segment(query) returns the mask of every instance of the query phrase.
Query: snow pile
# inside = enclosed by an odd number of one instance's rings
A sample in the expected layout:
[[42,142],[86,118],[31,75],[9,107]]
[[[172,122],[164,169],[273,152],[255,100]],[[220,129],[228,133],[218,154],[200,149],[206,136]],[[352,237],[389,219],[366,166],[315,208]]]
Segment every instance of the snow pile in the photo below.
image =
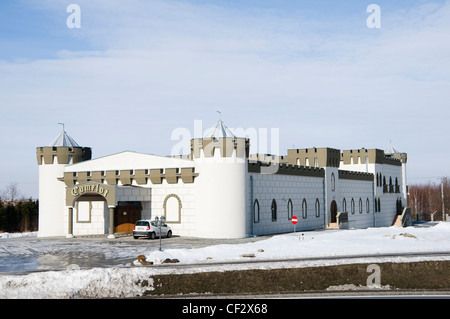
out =
[[31,237],[37,237],[37,232],[33,232],[19,233],[9,233],[5,232],[7,233],[0,233],[0,239],[5,238],[14,238]]
[[357,286],[353,284],[346,284],[342,285],[336,286],[331,286],[326,289],[328,291],[354,291],[361,290],[365,291],[370,290],[391,290],[392,288],[391,286],[387,285],[381,286],[377,285],[373,285],[363,286],[361,285]]
[[[133,268],[96,268],[88,270],[77,270],[51,271],[39,273],[34,273],[24,276],[11,276],[9,275],[0,277],[0,298],[40,299],[45,298],[101,298],[132,297],[141,295],[145,290],[153,290],[152,285],[152,280],[147,278],[145,269]],[[142,278],[146,278],[145,286],[143,283]]]
[[[146,260],[158,264],[168,258],[181,261],[176,265],[184,265],[188,267],[154,266],[99,268],[81,270],[76,267],[70,267],[71,270],[38,272],[25,275],[0,275],[0,298],[89,298],[112,297],[133,297],[141,295],[146,291],[153,289],[152,276],[170,274],[252,269],[264,269],[318,266],[344,264],[342,260],[328,260],[294,261],[281,262],[276,259],[289,259],[307,257],[353,256],[354,258],[346,259],[345,263],[407,262],[427,260],[450,260],[450,257],[441,256],[419,257],[376,257],[380,254],[414,252],[430,253],[435,252],[450,252],[450,223],[440,223],[433,227],[416,228],[412,227],[405,228],[393,227],[356,230],[334,230],[302,232],[274,236],[268,239],[250,243],[231,245],[216,245],[194,249],[168,249],[164,251],[150,251],[145,253]],[[249,261],[243,264],[214,265],[226,261]],[[253,263],[262,260],[274,261],[269,263]],[[374,255],[375,257],[359,257],[356,255]],[[207,264],[209,267],[199,267],[198,263]],[[133,265],[141,265],[136,259]],[[136,251],[136,257],[143,252]],[[117,251],[117,257],[121,252]]]

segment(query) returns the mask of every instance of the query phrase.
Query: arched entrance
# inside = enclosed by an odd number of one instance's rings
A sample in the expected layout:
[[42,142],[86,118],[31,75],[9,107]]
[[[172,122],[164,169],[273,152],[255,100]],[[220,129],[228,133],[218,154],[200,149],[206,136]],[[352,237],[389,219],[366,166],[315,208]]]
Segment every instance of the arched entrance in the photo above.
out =
[[337,221],[337,204],[335,200],[334,199],[331,203],[330,208],[330,215],[331,219],[330,222],[332,223],[336,223]]
[[[114,232],[114,215],[116,192],[116,187],[96,182],[86,182],[79,184],[73,185],[66,187],[66,205],[68,208],[68,237],[73,237],[74,226],[74,222],[85,223],[85,226],[78,228],[84,228],[83,233],[87,235],[92,233],[92,230],[86,229],[92,226],[97,228],[96,233],[98,233],[98,227],[104,226],[103,233],[109,232],[110,236],[113,236]],[[92,209],[94,208],[99,212],[97,218],[92,218]],[[100,212],[100,211],[104,210],[103,219]],[[74,210],[78,215],[74,216]],[[78,202],[81,202],[81,208]]]
[[108,208],[107,203],[104,197],[97,194],[87,193],[78,197],[75,202],[73,209],[72,226],[72,234],[76,236],[79,235],[93,235],[104,234],[108,226]]

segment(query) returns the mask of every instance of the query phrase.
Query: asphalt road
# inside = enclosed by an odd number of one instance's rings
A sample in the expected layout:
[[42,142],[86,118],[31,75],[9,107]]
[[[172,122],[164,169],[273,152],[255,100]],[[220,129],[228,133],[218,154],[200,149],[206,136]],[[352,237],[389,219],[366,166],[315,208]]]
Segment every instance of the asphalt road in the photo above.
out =
[[188,296],[179,295],[171,296],[153,296],[147,297],[153,299],[163,298],[180,299],[236,299],[237,296],[240,299],[281,299],[285,300],[292,299],[450,299],[450,291],[442,290],[443,291],[419,290],[375,291],[371,291],[341,291],[337,292],[321,291],[314,292],[294,293],[264,294],[243,294],[238,296],[234,295],[220,294],[202,294],[198,295],[192,294]]

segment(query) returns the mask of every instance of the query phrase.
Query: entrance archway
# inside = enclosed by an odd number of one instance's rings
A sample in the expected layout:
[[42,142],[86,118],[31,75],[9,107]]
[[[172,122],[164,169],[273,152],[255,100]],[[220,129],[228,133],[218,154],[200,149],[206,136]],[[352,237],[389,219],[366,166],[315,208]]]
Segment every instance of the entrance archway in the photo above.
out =
[[[105,223],[104,233],[108,231],[112,239],[114,232],[114,215],[116,192],[116,187],[114,186],[89,181],[83,183],[71,185],[66,188],[66,206],[68,206],[68,236],[69,238],[73,237],[74,207],[78,214],[78,208],[76,204],[79,199],[85,196],[92,196],[97,198],[96,202],[103,203],[104,212],[103,217],[95,218],[102,220],[106,223],[106,218],[109,219],[109,228]],[[91,223],[86,217],[91,215],[89,211],[93,207],[90,205],[84,204],[82,208],[82,221]],[[106,209],[110,210],[108,218],[107,213]],[[76,218],[79,220],[78,215]]]
[[107,230],[107,221],[106,217],[108,214],[108,208],[107,203],[104,197],[100,195],[91,193],[86,193],[76,198],[73,210],[73,216],[70,216],[72,224],[71,228],[72,234],[76,236],[81,235],[95,235],[104,234]]
[[335,200],[334,199],[331,203],[330,208],[330,215],[331,219],[330,222],[332,223],[336,223],[337,221],[337,204]]

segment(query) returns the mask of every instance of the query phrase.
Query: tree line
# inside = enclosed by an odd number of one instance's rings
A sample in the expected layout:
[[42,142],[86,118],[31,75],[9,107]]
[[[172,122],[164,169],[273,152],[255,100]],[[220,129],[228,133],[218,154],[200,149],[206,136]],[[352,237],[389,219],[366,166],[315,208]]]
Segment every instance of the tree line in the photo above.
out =
[[38,231],[38,200],[25,199],[25,196],[20,193],[16,183],[10,183],[0,194],[0,232],[7,232],[11,233],[16,232],[23,232]]
[[424,221],[437,220],[441,221],[443,216],[442,212],[443,204],[444,203],[444,214],[450,214],[450,180],[446,177],[441,180],[440,184],[433,183],[413,185],[410,185],[408,189],[408,208],[409,206],[415,219]]
[[16,232],[23,232],[38,231],[38,201],[30,199],[27,201],[0,201],[0,232],[7,232],[11,233]]

